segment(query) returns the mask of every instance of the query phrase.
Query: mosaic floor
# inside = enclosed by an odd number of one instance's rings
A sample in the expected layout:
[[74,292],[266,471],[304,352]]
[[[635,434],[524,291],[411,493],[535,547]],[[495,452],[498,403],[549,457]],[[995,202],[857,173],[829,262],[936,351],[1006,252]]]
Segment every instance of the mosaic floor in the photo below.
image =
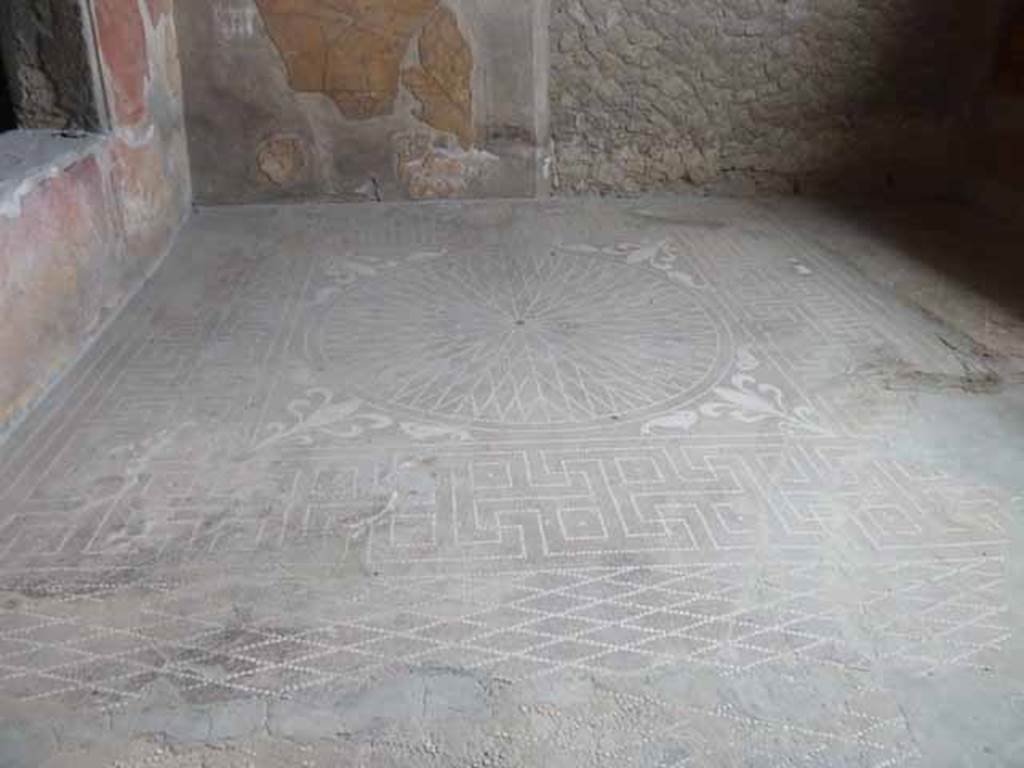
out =
[[[163,267],[41,408],[0,450],[0,765],[247,766],[915,766],[1024,764],[1024,660],[1019,597],[1024,591],[1019,522],[1024,511],[1024,364],[935,319],[853,266],[817,213],[738,201],[663,198],[640,201],[236,208],[197,212]],[[898,271],[900,254],[864,232],[877,263]]]

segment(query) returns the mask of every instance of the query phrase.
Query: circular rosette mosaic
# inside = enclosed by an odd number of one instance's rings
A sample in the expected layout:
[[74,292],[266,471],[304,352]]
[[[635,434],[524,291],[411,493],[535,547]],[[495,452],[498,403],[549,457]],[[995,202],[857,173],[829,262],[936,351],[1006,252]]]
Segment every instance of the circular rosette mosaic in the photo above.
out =
[[573,427],[648,416],[693,400],[720,379],[731,353],[727,326],[700,293],[658,271],[601,254],[583,254],[560,250],[520,253],[496,247],[465,253],[448,253],[360,278],[340,292],[314,333],[320,358],[366,400],[416,414],[485,426],[546,428],[558,426]]

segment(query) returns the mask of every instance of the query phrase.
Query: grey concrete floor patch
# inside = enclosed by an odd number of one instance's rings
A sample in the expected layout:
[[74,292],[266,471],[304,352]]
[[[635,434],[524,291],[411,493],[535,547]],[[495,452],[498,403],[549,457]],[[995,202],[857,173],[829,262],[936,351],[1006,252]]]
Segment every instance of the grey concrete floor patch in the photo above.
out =
[[1017,573],[1024,453],[1014,417],[1022,396],[1019,359],[965,342],[972,331],[945,326],[886,286],[884,272],[904,269],[898,253],[874,258],[866,275],[820,242],[842,224],[823,211],[725,200],[657,198],[649,200],[242,208],[199,211],[165,265],[66,380],[0,451],[0,765],[463,765],[468,766],[1007,765],[1024,759],[1014,725],[1024,716]]

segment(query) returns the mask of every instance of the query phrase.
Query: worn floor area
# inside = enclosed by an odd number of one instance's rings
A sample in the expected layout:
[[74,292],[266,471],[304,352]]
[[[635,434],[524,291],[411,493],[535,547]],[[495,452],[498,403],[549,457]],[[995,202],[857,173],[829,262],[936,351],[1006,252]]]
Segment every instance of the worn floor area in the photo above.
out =
[[886,217],[807,204],[663,198],[646,200],[217,209],[198,212],[164,266],[52,396],[0,451],[0,764],[6,766],[928,766],[1024,765],[1024,646],[1021,642],[1024,484],[1024,332],[1019,307],[946,269],[950,254],[1014,253],[1011,235],[942,211]]

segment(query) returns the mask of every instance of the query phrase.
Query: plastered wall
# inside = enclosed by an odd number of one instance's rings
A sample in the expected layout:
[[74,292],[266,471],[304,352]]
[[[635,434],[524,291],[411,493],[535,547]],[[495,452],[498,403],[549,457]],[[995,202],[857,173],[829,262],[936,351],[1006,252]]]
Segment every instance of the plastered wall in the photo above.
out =
[[204,0],[178,0],[177,16],[182,43],[188,123],[196,197],[202,203],[227,203],[314,199],[354,201],[486,196],[530,196],[536,192],[537,147],[542,147],[544,126],[538,114],[538,85],[548,74],[534,63],[541,0]]
[[0,169],[4,171],[0,187],[0,433],[9,429],[81,352],[111,314],[115,312],[159,262],[189,210],[191,195],[187,150],[182,113],[180,69],[171,0],[94,0],[87,9],[94,21],[94,37],[109,125],[100,133],[71,140],[47,132],[0,135]]

